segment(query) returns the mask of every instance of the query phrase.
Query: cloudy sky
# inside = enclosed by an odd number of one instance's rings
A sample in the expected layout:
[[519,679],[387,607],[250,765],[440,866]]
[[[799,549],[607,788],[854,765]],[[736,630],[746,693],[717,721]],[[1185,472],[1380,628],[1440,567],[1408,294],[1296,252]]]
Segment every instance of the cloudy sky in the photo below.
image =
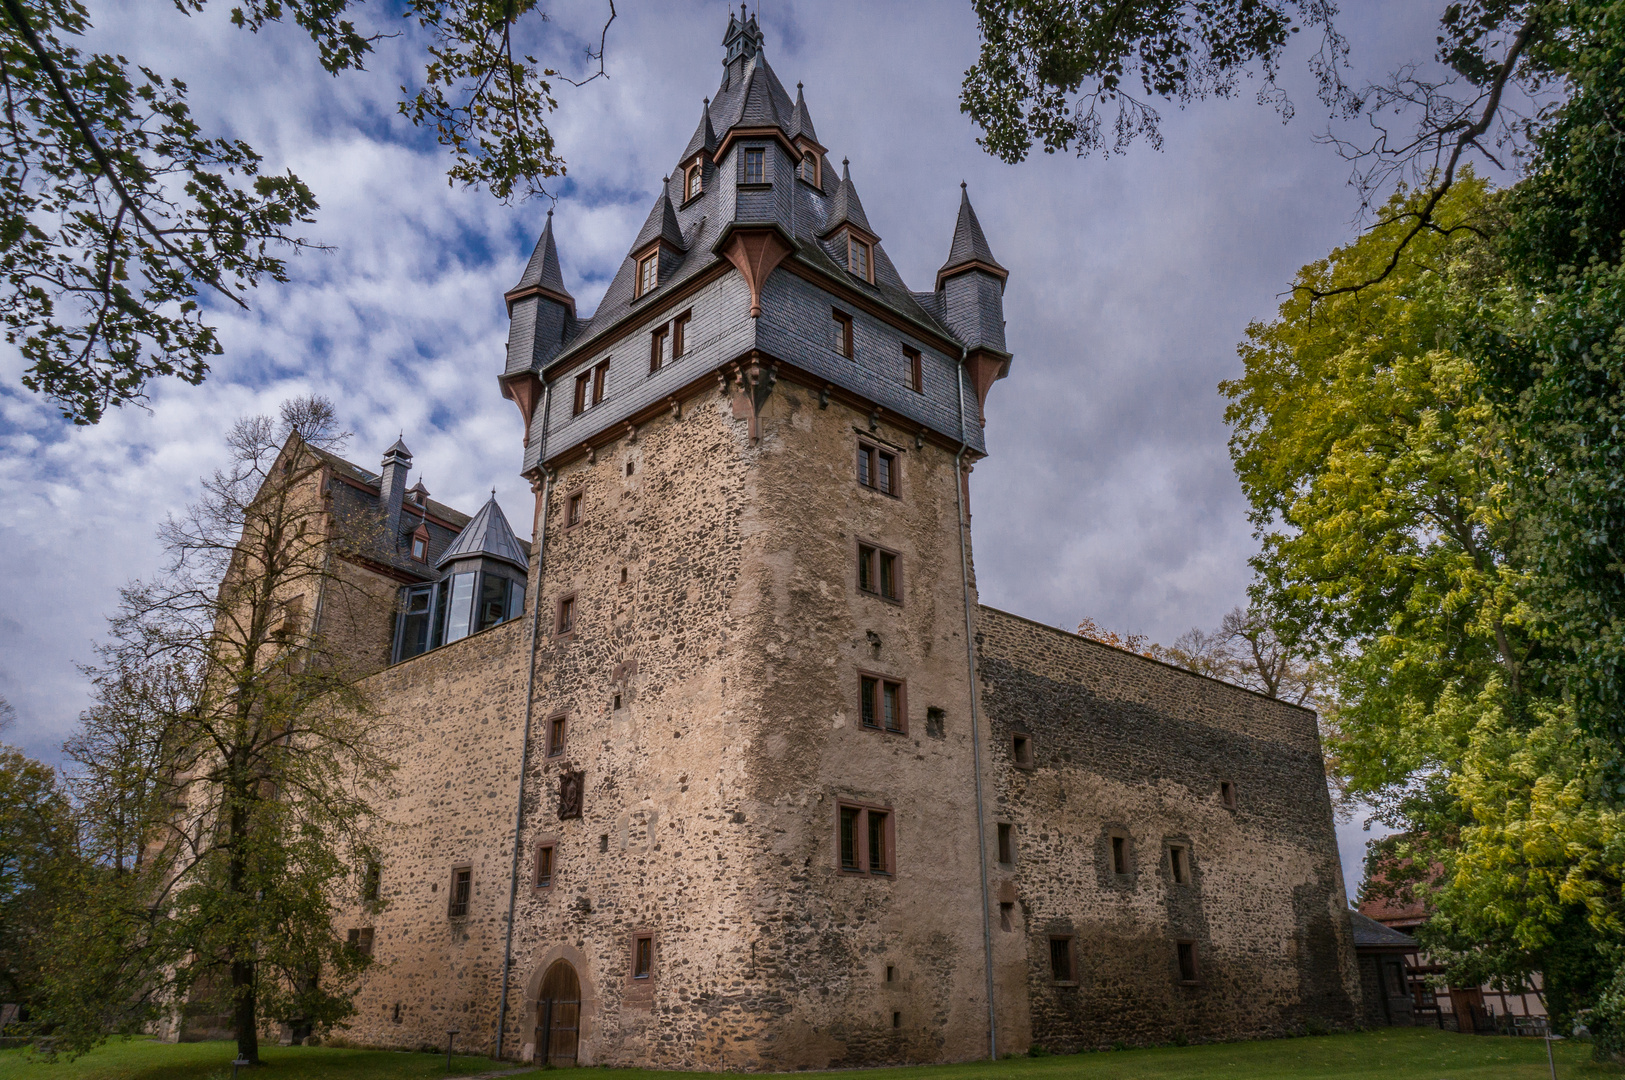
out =
[[[1069,629],[1083,618],[1166,642],[1244,602],[1254,544],[1228,456],[1217,382],[1240,372],[1234,348],[1249,321],[1270,316],[1296,268],[1352,237],[1347,167],[1313,138],[1324,125],[1300,54],[1284,73],[1300,115],[1289,124],[1243,89],[1236,99],[1165,111],[1166,147],[1107,160],[1044,156],[1010,167],[981,153],[956,97],[979,44],[970,5],[962,0],[886,4],[759,0],[768,57],[787,86],[803,81],[815,126],[836,161],[847,156],[870,219],[906,280],[927,289],[948,250],[961,179],[966,182],[995,254],[1012,271],[1005,300],[1013,368],[988,402],[989,457],[972,477],[977,571],[983,602]],[[547,205],[501,206],[485,194],[448,188],[438,148],[394,113],[399,85],[412,83],[423,43],[410,34],[381,43],[371,71],[331,78],[317,67],[307,38],[280,26],[256,36],[231,28],[225,3],[189,19],[166,3],[91,0],[97,45],[186,80],[204,128],[250,141],[273,172],[291,168],[313,188],[323,207],[309,234],[334,250],[295,258],[289,284],[259,289],[250,312],[217,310],[225,348],[205,385],[155,384],[149,409],[124,408],[93,428],[75,428],[19,385],[20,359],[0,345],[0,543],[15,584],[0,614],[0,692],[19,712],[9,740],[50,761],[87,700],[80,674],[124,583],[157,565],[156,523],[196,496],[198,477],[217,463],[230,420],[310,391],[334,398],[354,438],[349,456],[370,469],[400,432],[435,497],[472,511],[492,486],[516,527],[529,524],[518,412],[496,389],[507,325],[500,294],[517,280]],[[585,313],[596,304],[718,81],[726,3],[622,0],[609,38],[608,79],[560,91],[554,130],[569,167],[554,218],[566,280]],[[1353,45],[1353,79],[1372,78],[1431,46],[1436,5],[1404,0],[1360,0],[1341,22]],[[579,73],[604,17],[601,0],[559,0],[529,46],[545,62]],[[1341,830],[1352,886],[1362,838],[1358,820]]]

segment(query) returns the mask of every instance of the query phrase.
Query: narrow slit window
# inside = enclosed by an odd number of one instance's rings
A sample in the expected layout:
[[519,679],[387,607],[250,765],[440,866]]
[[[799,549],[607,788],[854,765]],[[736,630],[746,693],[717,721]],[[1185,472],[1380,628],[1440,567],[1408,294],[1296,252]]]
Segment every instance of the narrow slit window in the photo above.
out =
[[1187,983],[1193,983],[1198,981],[1199,974],[1196,945],[1195,941],[1179,941],[1176,947],[1180,981]]
[[1111,841],[1111,846],[1113,873],[1119,875],[1126,875],[1128,871],[1128,855],[1126,838],[1121,836],[1112,836]]
[[1071,936],[1051,936],[1050,941],[1050,960],[1053,981],[1060,983],[1069,983],[1075,981],[1073,968],[1072,941]]
[[1014,860],[1013,826],[1008,823],[997,823],[997,838],[998,860],[1001,864],[1012,865]]
[[1033,768],[1034,762],[1031,738],[1027,735],[1017,734],[1012,737],[1012,751],[1014,763],[1018,768],[1029,769]]
[[885,969],[885,983],[892,983],[896,981],[896,970],[894,965],[887,965]]
[[686,329],[691,319],[691,312],[685,312],[675,317],[672,323],[672,335],[671,358],[674,362],[686,353]]
[[1188,857],[1185,847],[1175,845],[1169,848],[1171,876],[1175,884],[1186,884],[1189,879]]
[[1013,915],[1015,906],[1013,902],[1000,902],[1000,923],[1002,931],[1008,932],[1013,930]]
[[653,954],[652,935],[641,934],[634,937],[633,949],[632,978],[637,979],[649,979],[652,975],[652,960]]
[[835,308],[832,312],[836,351],[844,358],[853,359],[855,354],[854,345],[853,318],[848,314]]
[[550,888],[553,884],[555,848],[552,844],[539,845],[537,850],[534,888],[541,889]]
[[917,393],[923,393],[924,389],[923,380],[923,368],[922,355],[919,350],[903,345],[903,352],[905,363],[905,379],[907,387]]
[[663,363],[666,339],[668,331],[667,326],[663,325],[651,333],[651,340],[649,369],[650,375],[660,371]]
[[449,895],[448,917],[461,918],[468,916],[471,897],[471,884],[472,872],[471,867],[460,867],[453,870],[451,889]]
[[562,755],[566,747],[567,727],[567,716],[559,715],[551,718],[549,722],[546,756],[555,757]]
[[1228,781],[1222,781],[1220,784],[1220,790],[1221,802],[1226,808],[1235,809],[1237,805],[1237,800],[1234,784]]
[[361,897],[363,901],[375,902],[380,899],[381,877],[381,865],[376,859],[369,859],[365,866],[362,880]]
[[746,148],[744,159],[744,184],[761,184],[765,182],[765,151],[761,148]]

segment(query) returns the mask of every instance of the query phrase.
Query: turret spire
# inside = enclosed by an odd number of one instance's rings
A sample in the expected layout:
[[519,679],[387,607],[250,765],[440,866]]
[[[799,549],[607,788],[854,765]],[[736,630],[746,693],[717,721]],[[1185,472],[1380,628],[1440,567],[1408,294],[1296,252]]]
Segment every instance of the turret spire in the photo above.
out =
[[1002,281],[1008,276],[1007,270],[1000,265],[992,253],[968,196],[967,184],[961,182],[961,201],[948,259],[937,274],[939,289],[943,280],[956,271],[974,266],[991,272]]

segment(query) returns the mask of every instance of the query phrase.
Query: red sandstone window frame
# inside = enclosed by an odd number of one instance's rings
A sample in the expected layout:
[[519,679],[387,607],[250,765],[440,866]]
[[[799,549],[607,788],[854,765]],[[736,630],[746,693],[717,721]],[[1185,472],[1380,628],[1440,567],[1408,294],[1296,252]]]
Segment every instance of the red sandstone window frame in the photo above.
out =
[[[858,437],[856,441],[856,479],[861,486],[893,498],[901,498],[901,453],[893,448],[883,446],[875,441]],[[887,463],[882,477],[882,458]],[[881,486],[883,478],[887,486]]]
[[634,985],[645,985],[655,982],[657,961],[656,934],[651,930],[638,930],[629,935],[629,947],[627,976],[628,982]]
[[855,344],[854,321],[852,315],[837,308],[832,308],[832,319],[836,329],[836,336],[835,347],[838,354],[847,359],[855,359]]
[[[895,810],[890,806],[838,798],[836,802],[835,841],[835,862],[838,873],[844,876],[865,877],[896,877]],[[883,850],[877,862],[872,850],[875,835],[874,816],[881,816],[877,837]],[[847,840],[849,819],[851,823],[851,843]]]
[[1201,984],[1201,969],[1197,942],[1193,939],[1178,939],[1175,943],[1175,959],[1180,985],[1192,986]]
[[557,841],[551,837],[536,843],[533,864],[533,891],[544,892],[551,890],[557,875]]
[[[456,920],[468,917],[472,902],[472,864],[460,864],[451,868],[447,907],[447,918]],[[459,885],[464,887],[459,891]]]
[[1074,933],[1048,934],[1050,957],[1050,971],[1052,984],[1060,986],[1074,986],[1078,985],[1077,972],[1077,962]]
[[908,345],[904,344],[902,350],[906,366],[906,386],[917,393],[924,393],[923,370],[923,359],[921,351]]
[[1011,754],[1014,767],[1027,771],[1032,771],[1035,767],[1035,761],[1032,736],[1029,732],[1020,731],[1011,734]]
[[672,334],[671,359],[675,361],[687,353],[686,340],[687,328],[692,319],[692,310],[688,309],[674,316],[671,324]]
[[904,591],[902,557],[900,553],[860,537],[856,541],[857,554],[856,563],[856,578],[859,591],[899,605],[903,603]]
[[567,712],[560,711],[552,714],[548,717],[545,735],[545,746],[544,757],[548,759],[562,756],[568,744],[568,724],[569,716]]
[[[906,736],[908,732],[907,679],[862,669],[858,670],[859,707],[859,725],[863,730]],[[885,719],[889,694],[892,715],[895,725],[888,725]]]
[[660,371],[664,361],[665,342],[669,331],[669,324],[663,324],[651,332],[651,342],[649,368],[649,374],[653,375]]
[[579,620],[579,611],[576,592],[572,591],[558,597],[555,602],[554,637],[560,639],[573,637]]

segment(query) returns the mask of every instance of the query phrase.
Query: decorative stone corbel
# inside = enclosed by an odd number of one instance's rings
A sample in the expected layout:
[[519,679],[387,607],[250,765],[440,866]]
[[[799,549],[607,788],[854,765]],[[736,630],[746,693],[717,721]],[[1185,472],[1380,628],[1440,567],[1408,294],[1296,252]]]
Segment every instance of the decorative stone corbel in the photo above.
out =
[[596,460],[596,451],[590,442],[584,442],[581,447],[585,453],[587,462],[592,465]]
[[674,396],[667,398],[671,411],[671,415],[673,420],[681,419],[682,414],[681,409],[681,402]]
[[760,436],[760,413],[776,382],[776,364],[770,361],[763,363],[759,353],[753,351],[746,363],[733,365],[737,384],[732,400],[734,417],[746,419],[748,426],[748,437],[752,446],[758,443]]
[[872,432],[878,429],[879,419],[879,406],[875,405],[871,410],[869,414],[868,423],[869,428]]
[[827,409],[834,384],[826,383],[820,388],[819,395],[819,406],[821,410]]
[[625,422],[628,444],[635,444],[638,436],[638,427],[629,420]]
[[924,445],[925,439],[926,429],[922,427],[916,432],[915,441],[916,450],[922,450]]

